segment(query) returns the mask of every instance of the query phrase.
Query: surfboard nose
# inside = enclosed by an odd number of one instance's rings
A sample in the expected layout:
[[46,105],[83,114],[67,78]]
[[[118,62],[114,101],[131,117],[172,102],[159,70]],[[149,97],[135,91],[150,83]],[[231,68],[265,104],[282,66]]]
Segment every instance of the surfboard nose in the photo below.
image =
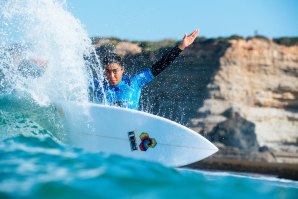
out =
[[216,146],[212,143],[209,141],[210,142],[210,146],[211,150],[215,151],[212,153],[215,153],[220,150],[216,147],[218,146]]
[[209,152],[210,152],[208,156],[206,156],[206,157],[210,156],[214,154],[218,151],[219,151],[218,147],[216,146],[208,140],[205,138],[206,142],[208,143],[208,147],[207,147]]

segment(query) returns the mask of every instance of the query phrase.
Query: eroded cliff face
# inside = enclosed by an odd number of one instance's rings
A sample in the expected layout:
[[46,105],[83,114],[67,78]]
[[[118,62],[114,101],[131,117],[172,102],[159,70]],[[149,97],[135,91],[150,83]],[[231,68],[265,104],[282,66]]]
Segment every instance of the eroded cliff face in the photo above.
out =
[[200,123],[204,124],[202,128],[207,132],[211,131],[217,124],[229,119],[220,114],[224,111],[232,107],[244,118],[255,124],[255,130],[259,144],[268,146],[275,151],[284,151],[297,152],[298,126],[298,46],[288,47],[278,45],[269,40],[263,39],[253,39],[251,40],[233,40],[229,41],[231,45],[226,51],[220,59],[220,66],[214,77],[214,79],[208,86],[208,99],[205,100],[203,105],[198,111],[205,114],[206,118],[196,118],[192,119],[193,125]]
[[[225,124],[232,128],[234,121],[246,121],[254,126],[252,135],[257,135],[246,139],[255,139],[259,146],[267,146],[275,152],[290,152],[294,154],[298,152],[298,46],[287,47],[279,45],[268,39],[254,38],[246,40],[242,39],[223,41],[211,40],[203,42],[197,42],[183,52],[181,56],[152,83],[144,90],[142,98],[142,109],[149,112],[163,116],[184,124],[205,136],[216,133],[216,129]],[[144,68],[149,67],[162,56],[165,51],[169,50],[171,46],[154,51],[142,51],[134,45],[129,45],[125,47],[134,46],[132,50],[126,49],[124,57],[127,73],[132,74]],[[232,109],[233,115],[237,114],[241,119],[231,118],[223,113]],[[239,127],[237,134],[245,133],[247,129],[236,123],[234,127]],[[122,49],[116,44],[116,50]],[[230,143],[222,142],[227,146]],[[227,128],[226,133],[231,132]]]

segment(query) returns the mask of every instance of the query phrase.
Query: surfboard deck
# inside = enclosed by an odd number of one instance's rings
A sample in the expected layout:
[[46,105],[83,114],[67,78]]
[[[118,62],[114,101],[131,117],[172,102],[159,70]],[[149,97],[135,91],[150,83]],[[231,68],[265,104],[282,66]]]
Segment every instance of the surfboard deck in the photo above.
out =
[[67,128],[70,145],[94,152],[104,152],[110,154],[116,154],[133,158],[157,162],[173,167],[183,166],[203,159],[218,151],[217,147],[200,135],[192,130],[184,126],[170,120],[144,112],[122,108],[90,103],[84,104],[69,104],[65,113],[67,120]]

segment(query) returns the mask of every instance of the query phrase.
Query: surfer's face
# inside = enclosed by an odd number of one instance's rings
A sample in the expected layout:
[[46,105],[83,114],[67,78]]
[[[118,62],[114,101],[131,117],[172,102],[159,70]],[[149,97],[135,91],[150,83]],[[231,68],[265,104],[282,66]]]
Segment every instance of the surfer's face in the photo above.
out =
[[122,76],[124,71],[124,68],[118,64],[116,63],[112,63],[107,65],[106,64],[105,71],[105,72],[107,79],[111,85],[116,85],[122,80]]

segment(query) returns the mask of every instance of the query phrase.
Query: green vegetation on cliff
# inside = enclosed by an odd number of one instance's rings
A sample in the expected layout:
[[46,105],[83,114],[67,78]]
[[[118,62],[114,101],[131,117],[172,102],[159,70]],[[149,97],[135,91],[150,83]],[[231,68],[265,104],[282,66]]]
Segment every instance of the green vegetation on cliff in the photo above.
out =
[[150,52],[158,50],[162,48],[168,48],[173,47],[179,42],[175,40],[163,40],[161,41],[156,42],[152,42],[144,41],[138,42],[140,47],[142,47],[142,49],[146,52]]
[[[175,40],[167,39],[159,41],[132,41],[124,40],[114,37],[103,38],[99,37],[92,37],[91,39],[93,44],[97,46],[97,47],[101,46],[105,46],[109,48],[112,48],[116,46],[121,42],[129,42],[135,44],[136,44],[140,47],[141,47],[143,52],[150,52],[159,51],[159,50],[172,48],[180,42],[179,40]],[[222,42],[227,42],[231,40],[248,40],[256,38],[267,40],[271,40],[271,39],[261,35],[257,35],[253,37],[247,37],[245,38],[241,36],[237,35],[232,35],[228,37],[207,38],[205,37],[197,37],[194,43],[201,44],[206,44]],[[298,37],[279,37],[281,38],[276,38],[272,39],[272,41],[278,44],[279,45],[289,46],[293,46],[298,45]]]
[[281,45],[289,46],[293,46],[298,45],[298,37],[280,37],[282,38],[277,38],[273,39],[274,42]]

